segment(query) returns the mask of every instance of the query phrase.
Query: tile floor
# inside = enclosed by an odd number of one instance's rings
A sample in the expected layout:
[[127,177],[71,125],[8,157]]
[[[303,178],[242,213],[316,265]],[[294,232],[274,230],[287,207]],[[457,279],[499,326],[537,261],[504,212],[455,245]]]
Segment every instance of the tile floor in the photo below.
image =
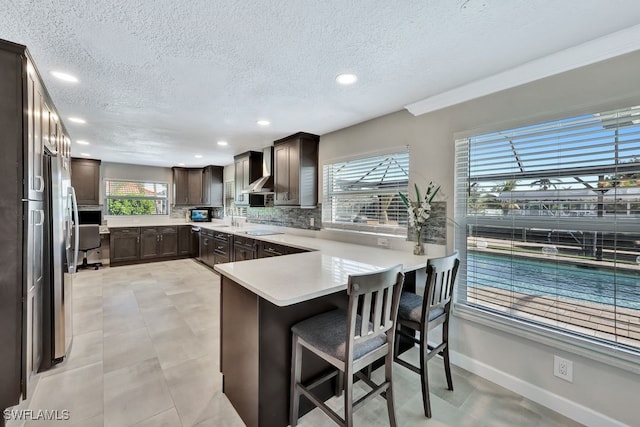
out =
[[[54,423],[39,421],[26,422],[25,426],[147,426],[151,427],[208,426],[240,426],[244,425],[221,389],[221,375],[219,371],[219,280],[216,274],[191,259],[79,272],[74,281],[74,341],[69,359],[54,369],[39,375],[36,391],[26,404],[29,409],[68,409],[71,420]],[[394,366],[398,426],[579,426],[575,422],[472,374],[454,367],[454,393],[447,390],[440,359],[433,359],[431,373],[433,419],[428,420],[423,416],[418,376],[399,366]],[[382,398],[377,398],[356,413],[355,424],[368,427],[387,426],[386,404]],[[335,425],[317,409],[301,418],[299,425],[313,427]],[[342,401],[335,399],[330,403],[338,409]],[[18,427],[24,424],[12,421],[7,426]]]

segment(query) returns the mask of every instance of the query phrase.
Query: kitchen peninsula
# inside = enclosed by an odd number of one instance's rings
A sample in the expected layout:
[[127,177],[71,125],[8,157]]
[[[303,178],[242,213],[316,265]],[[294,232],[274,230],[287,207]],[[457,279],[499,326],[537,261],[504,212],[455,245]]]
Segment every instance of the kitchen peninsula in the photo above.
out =
[[[348,275],[375,271],[402,263],[406,275],[405,288],[415,289],[416,275],[422,281],[427,257],[413,255],[409,252],[370,247],[327,240],[281,234],[260,238],[271,242],[312,250],[305,253],[216,265],[214,269],[221,274],[221,341],[220,364],[223,375],[223,390],[247,426],[287,426],[288,422],[291,340],[290,327],[297,322],[336,307],[346,307],[347,300],[346,289]],[[326,369],[326,365],[309,353],[304,354],[303,379],[310,379]],[[320,392],[327,398],[331,395],[332,389],[328,387]],[[311,407],[302,400],[301,413],[307,412]]]

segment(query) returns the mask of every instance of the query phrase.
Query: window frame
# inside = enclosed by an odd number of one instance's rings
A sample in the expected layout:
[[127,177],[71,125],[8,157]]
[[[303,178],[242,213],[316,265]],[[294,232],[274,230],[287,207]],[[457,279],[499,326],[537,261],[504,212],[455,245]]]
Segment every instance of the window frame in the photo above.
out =
[[[342,195],[384,196],[395,195],[399,192],[407,193],[409,189],[410,155],[408,146],[403,146],[381,151],[365,153],[357,156],[351,156],[347,158],[335,159],[328,161],[322,165],[322,218],[323,228],[334,231],[371,234],[383,236],[402,237],[407,237],[407,225],[406,218],[403,224],[398,218],[395,225],[389,225],[382,223],[367,223],[334,221],[335,213],[328,211],[337,209],[329,198]],[[390,186],[388,190],[375,189],[368,191],[351,190],[336,194],[329,191],[329,175],[334,174],[328,169],[341,165],[345,165],[349,163],[364,163],[391,156],[402,156],[402,160],[406,162],[406,186]],[[396,217],[406,215],[404,204],[397,212]],[[399,203],[399,198],[391,203]]]
[[[538,323],[534,323],[522,318],[470,305],[460,300],[460,294],[456,292],[454,304],[454,314],[458,317],[547,345],[575,353],[611,365],[637,373],[640,360],[640,347],[626,348],[614,341],[608,342],[573,333],[568,329],[560,329]],[[469,179],[470,171],[469,141],[474,137],[467,135],[455,139],[455,196],[454,208],[456,225],[454,235],[455,247],[459,250],[464,266],[458,280],[466,290],[466,271],[468,227],[470,223],[475,224],[509,226],[513,229],[524,226],[529,227],[552,228],[558,224],[558,218],[535,217],[528,216],[503,218],[499,217],[486,217],[478,221],[479,214],[467,213],[470,183],[475,178]],[[577,230],[588,230],[626,232],[638,230],[638,216],[627,218],[616,217],[615,222],[604,221],[600,218],[578,217],[562,220],[562,227],[570,226]],[[618,302],[611,306],[618,307]],[[466,158],[462,153],[466,151]]]
[[[139,180],[116,178],[103,178],[104,192],[104,216],[115,217],[142,217],[144,216],[151,217],[170,216],[171,212],[170,195],[170,183],[162,180]],[[164,201],[166,213],[148,214],[118,215],[109,213],[109,200],[141,200]],[[118,182],[125,183],[162,185],[166,186],[166,196],[158,196],[154,197],[148,196],[109,196],[107,190],[109,182]]]

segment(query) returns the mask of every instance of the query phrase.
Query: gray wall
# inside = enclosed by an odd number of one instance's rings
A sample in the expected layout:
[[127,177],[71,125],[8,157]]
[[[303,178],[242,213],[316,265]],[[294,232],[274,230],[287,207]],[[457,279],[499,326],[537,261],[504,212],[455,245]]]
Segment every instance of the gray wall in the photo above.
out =
[[[322,136],[320,144],[320,165],[363,154],[390,151],[408,145],[411,153],[411,181],[423,186],[431,180],[442,185],[442,196],[447,202],[448,217],[453,217],[454,173],[454,140],[458,137],[504,129],[587,113],[640,104],[640,51],[487,96],[417,117],[406,111],[401,111]],[[549,392],[559,396],[563,413],[585,415],[591,409],[626,424],[637,425],[639,381],[638,368],[634,373],[591,359],[552,345],[547,345],[473,321],[455,317],[451,329],[453,340],[452,347],[466,367],[475,366],[480,373],[492,373],[495,378],[544,403]],[[552,371],[554,353],[574,361],[574,383],[568,383],[554,377]],[[453,231],[447,233],[448,249],[453,250]]]

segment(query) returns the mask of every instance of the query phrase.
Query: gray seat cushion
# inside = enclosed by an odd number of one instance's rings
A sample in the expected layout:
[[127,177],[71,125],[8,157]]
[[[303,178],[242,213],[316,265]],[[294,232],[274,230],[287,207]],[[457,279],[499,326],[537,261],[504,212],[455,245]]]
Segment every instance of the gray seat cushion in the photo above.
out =
[[[339,360],[345,361],[347,322],[347,312],[342,309],[337,309],[332,311],[315,316],[295,324],[292,328],[293,332],[313,346]],[[369,338],[356,340],[353,353],[354,360],[358,359],[372,351],[382,346],[386,341],[386,335],[382,334],[378,334]],[[362,321],[359,315],[356,320],[356,329],[358,332]]]
[[[423,297],[411,292],[402,292],[399,303],[398,314],[399,319],[410,320],[419,323],[421,322],[421,317]],[[429,314],[429,322],[444,314],[444,308],[439,308],[431,311]]]

